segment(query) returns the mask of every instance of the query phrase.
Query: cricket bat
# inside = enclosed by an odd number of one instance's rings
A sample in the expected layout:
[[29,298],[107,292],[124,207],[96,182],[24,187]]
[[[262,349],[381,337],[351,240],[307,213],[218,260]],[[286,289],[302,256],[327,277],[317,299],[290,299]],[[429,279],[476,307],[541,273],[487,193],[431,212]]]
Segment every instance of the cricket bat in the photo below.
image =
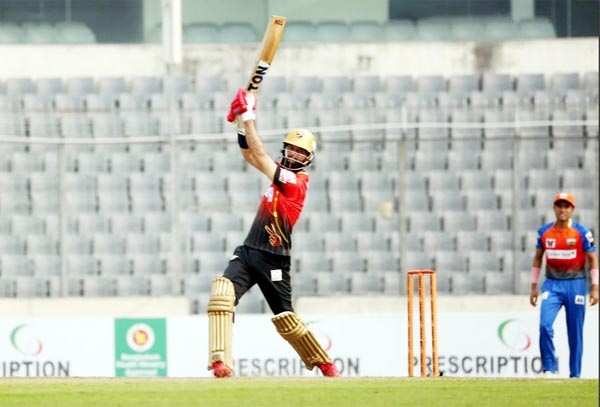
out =
[[273,61],[280,44],[283,34],[286,22],[286,17],[278,16],[271,16],[264,35],[259,55],[245,87],[246,91],[252,93],[258,92]]

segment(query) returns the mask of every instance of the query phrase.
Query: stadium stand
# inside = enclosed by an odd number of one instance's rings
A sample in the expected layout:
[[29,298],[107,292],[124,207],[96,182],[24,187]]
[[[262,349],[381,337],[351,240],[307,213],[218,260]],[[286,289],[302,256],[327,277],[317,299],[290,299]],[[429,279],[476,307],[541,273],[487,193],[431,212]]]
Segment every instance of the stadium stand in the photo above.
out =
[[[402,268],[440,268],[439,290],[448,293],[504,293],[512,291],[510,252],[525,250],[524,240],[514,243],[514,233],[524,239],[542,223],[542,214],[559,188],[573,190],[584,207],[595,207],[589,188],[595,182],[589,170],[597,167],[597,82],[591,74],[564,73],[547,79],[536,73],[514,75],[485,73],[480,75],[457,75],[322,77],[282,77],[271,85],[276,112],[286,110],[289,123],[295,103],[318,124],[335,126],[349,123],[340,113],[343,107],[360,113],[381,105],[390,110],[370,124],[375,125],[407,120],[414,113],[418,143],[406,143],[406,160],[398,160],[398,144],[384,139],[387,148],[375,147],[370,137],[340,136],[340,132],[318,132],[322,148],[315,161],[307,206],[294,235],[293,285],[299,294],[401,294]],[[249,171],[242,161],[233,159],[226,144],[191,142],[179,151],[178,164],[171,161],[171,152],[161,141],[139,145],[132,143],[69,146],[64,177],[58,178],[57,150],[41,144],[15,149],[0,159],[0,243],[3,296],[58,296],[61,255],[65,255],[71,295],[164,295],[178,289],[168,277],[172,252],[172,166],[179,164],[180,240],[184,275],[181,291],[199,308],[207,292],[209,275],[221,273],[232,249],[244,236],[266,182],[239,173]],[[162,111],[174,97],[177,118],[186,117],[178,132],[223,132],[221,117],[228,84],[227,77],[196,78],[181,76],[176,79],[140,77],[5,79],[0,87],[0,130],[25,137],[104,138],[169,135],[173,114],[164,112],[165,125],[158,125],[148,110]],[[69,218],[64,242],[60,242],[58,220],[46,220],[61,207],[55,190],[63,186]],[[249,296],[243,311],[264,312],[267,308],[256,293]],[[521,94],[531,99],[529,111],[509,98]],[[562,140],[577,141],[576,154],[566,154]],[[420,33],[439,29],[440,21],[419,25]],[[586,211],[584,220],[591,225],[598,225],[597,213]],[[408,252],[400,252],[400,235],[405,227]],[[444,129],[452,123],[476,124],[480,127]],[[519,214],[511,212],[515,192],[518,199]],[[21,277],[11,286],[4,283],[5,276]],[[513,157],[514,135],[520,136],[517,155]],[[563,124],[588,118],[586,125]],[[374,25],[365,23],[362,36]],[[343,94],[339,101],[326,96]]]

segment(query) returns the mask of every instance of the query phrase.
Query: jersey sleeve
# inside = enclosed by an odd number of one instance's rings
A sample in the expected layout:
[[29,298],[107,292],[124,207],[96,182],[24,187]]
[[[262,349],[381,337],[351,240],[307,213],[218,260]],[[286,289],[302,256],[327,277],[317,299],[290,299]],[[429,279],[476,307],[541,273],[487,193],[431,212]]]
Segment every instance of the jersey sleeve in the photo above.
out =
[[553,223],[549,223],[544,225],[537,230],[537,234],[536,247],[538,249],[544,249],[544,245],[542,240],[544,235],[548,229],[552,227]]
[[275,186],[279,189],[282,194],[290,199],[293,199],[298,196],[304,195],[306,191],[306,182],[304,182],[304,178],[300,176],[296,173],[280,167],[279,165],[275,173],[273,182]]
[[595,243],[594,239],[593,234],[589,229],[582,225],[578,224],[577,223],[576,228],[581,235],[583,246],[583,250],[586,252],[595,252]]

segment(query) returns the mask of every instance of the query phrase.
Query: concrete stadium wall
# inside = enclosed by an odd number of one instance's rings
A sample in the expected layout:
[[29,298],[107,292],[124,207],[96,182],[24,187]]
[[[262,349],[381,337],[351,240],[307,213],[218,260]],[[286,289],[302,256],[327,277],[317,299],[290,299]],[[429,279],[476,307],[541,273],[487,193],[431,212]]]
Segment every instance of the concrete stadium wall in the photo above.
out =
[[[598,70],[599,43],[596,38],[492,42],[428,42],[337,44],[283,44],[271,70],[271,75],[293,76],[298,75],[344,75],[373,74],[377,75],[402,74],[417,76],[431,74],[451,75],[486,72],[492,72],[512,74],[538,72],[548,75],[559,72],[585,72]],[[165,74],[162,48],[157,45],[81,45],[77,46],[47,45],[0,45],[2,60],[0,67],[0,80],[12,77],[27,77],[34,78],[49,77],[160,76]],[[246,74],[256,58],[258,43],[242,44],[205,44],[184,46],[181,71],[191,75],[228,74]]]
[[188,298],[182,297],[113,297],[91,298],[78,298],[67,297],[63,298],[0,299],[0,318],[41,318],[64,317],[98,317],[153,318],[172,316],[181,316],[188,315],[190,307]]
[[[103,317],[126,318],[156,318],[189,315],[190,306],[189,300],[184,297],[123,297],[79,298],[66,297],[62,298],[0,299],[0,318],[41,318],[64,317]],[[406,296],[378,296],[363,296],[297,297],[295,303],[295,310],[300,314],[342,314],[405,313],[407,304]],[[438,311],[451,312],[530,312],[534,309],[529,304],[528,295],[478,295],[462,296],[438,295]],[[587,308],[590,314],[597,319],[599,306]]]

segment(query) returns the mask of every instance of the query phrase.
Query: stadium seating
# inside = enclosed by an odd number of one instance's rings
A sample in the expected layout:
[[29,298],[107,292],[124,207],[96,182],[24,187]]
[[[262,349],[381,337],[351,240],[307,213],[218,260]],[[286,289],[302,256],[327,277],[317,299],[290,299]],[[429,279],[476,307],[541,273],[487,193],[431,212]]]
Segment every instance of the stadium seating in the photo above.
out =
[[[295,117],[313,117],[315,125],[417,123],[415,130],[318,131],[319,147],[311,177],[306,206],[294,232],[293,286],[297,295],[358,294],[401,294],[402,268],[439,268],[440,293],[512,293],[512,249],[531,257],[531,235],[549,216],[550,201],[559,189],[574,191],[581,207],[584,224],[598,224],[591,190],[597,165],[597,103],[593,100],[594,76],[566,73],[549,77],[547,85],[543,74],[487,74],[480,75],[457,75],[322,77],[280,77],[271,84],[273,117],[284,118],[269,125],[284,127]],[[58,178],[59,160],[55,146],[0,146],[7,154],[0,159],[0,237],[2,293],[15,296],[58,296],[61,253],[65,254],[70,295],[166,295],[179,289],[169,277],[174,241],[179,243],[183,270],[182,290],[198,308],[205,301],[211,276],[221,273],[233,248],[242,242],[268,181],[233,155],[238,150],[234,142],[181,142],[176,163],[172,161],[170,147],[157,143],[134,144],[132,137],[170,134],[174,128],[195,133],[223,132],[221,112],[227,101],[228,77],[222,74],[208,78],[179,78],[137,77],[5,79],[0,87],[0,130],[27,137],[104,138],[128,137],[112,144],[69,145],[64,156],[66,173]],[[171,209],[174,204],[172,166],[178,166],[179,238],[174,239]],[[66,241],[60,242],[58,186],[65,187]],[[265,312],[267,308],[256,289],[241,308],[241,312]],[[390,135],[406,134],[402,154]],[[449,129],[434,125],[474,123],[482,126]],[[421,24],[422,32],[430,33],[446,23]],[[575,126],[564,122],[588,118],[589,124]],[[167,111],[174,96],[176,117]],[[373,105],[382,109],[381,116],[373,115]],[[374,24],[364,24],[363,36]],[[343,112],[361,120],[353,123]],[[519,213],[513,213],[514,197]],[[281,146],[272,142],[274,153]],[[7,275],[14,284],[4,284]],[[519,143],[513,156],[513,142]]]

